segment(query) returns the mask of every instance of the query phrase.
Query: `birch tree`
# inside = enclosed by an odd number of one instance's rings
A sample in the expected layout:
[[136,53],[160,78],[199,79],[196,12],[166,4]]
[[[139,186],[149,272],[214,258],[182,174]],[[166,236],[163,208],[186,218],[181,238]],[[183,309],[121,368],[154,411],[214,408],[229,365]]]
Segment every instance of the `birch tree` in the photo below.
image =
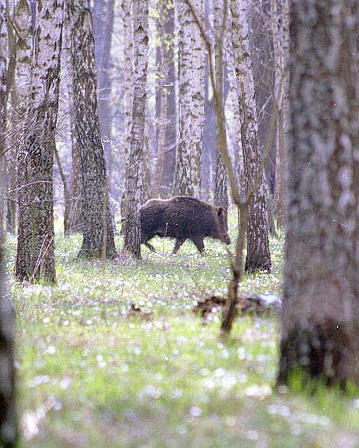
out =
[[133,32],[134,54],[134,83],[131,126],[129,156],[129,161],[126,168],[126,186],[125,195],[126,199],[124,237],[124,249],[136,258],[141,258],[140,243],[140,229],[138,212],[143,199],[143,170],[144,162],[143,158],[145,141],[144,136],[145,127],[146,91],[148,59],[148,0],[133,0]]
[[[124,119],[124,135],[123,139],[125,164],[125,177],[129,161],[130,136],[131,134],[132,108],[133,96],[133,62],[134,58],[133,37],[133,23],[132,16],[133,0],[123,0],[121,3],[122,18],[123,38],[124,44],[123,48],[124,54],[124,92],[123,97]],[[126,185],[122,195],[121,202],[122,235],[123,233],[124,235],[126,222],[125,220],[127,199],[126,198]]]
[[172,156],[175,151],[175,146],[177,138],[176,119],[176,100],[174,56],[174,6],[166,0],[157,0],[157,9],[158,13],[157,24],[157,31],[159,43],[158,54],[159,52],[159,69],[160,75],[158,81],[158,87],[159,92],[158,97],[159,108],[157,125],[158,131],[157,153],[155,170],[151,190],[151,197],[158,197],[163,194],[164,186],[168,189],[168,185],[172,183],[170,179],[173,178],[174,165]]
[[289,109],[288,104],[288,66],[289,44],[288,40],[289,22],[289,0],[271,0],[271,23],[273,39],[274,59],[274,95],[276,119],[276,177],[274,201],[275,213],[279,225],[284,228],[286,221],[286,182],[287,146],[286,135],[288,126],[287,122]]
[[177,82],[175,58],[175,7],[172,1],[166,3],[166,13],[164,17],[163,30],[165,42],[162,55],[164,78],[164,82],[163,86],[166,92],[166,116],[164,138],[164,167],[162,177],[162,185],[166,187],[167,194],[172,189],[175,167],[175,163],[178,134],[178,112],[177,105],[178,101],[176,88]]
[[[5,250],[4,214],[4,178],[3,153],[0,153],[0,256],[0,337],[1,341],[0,352],[0,376],[1,380],[0,385],[0,446],[10,448],[14,448],[18,446],[18,438],[15,395],[15,378],[14,355],[14,311],[7,290],[5,268]],[[5,2],[0,0],[0,55],[0,77],[2,82],[6,65],[3,65],[4,59],[3,47],[4,41],[3,37],[5,17]],[[2,95],[0,95],[0,113],[4,106]],[[3,130],[0,124],[0,139],[4,139]]]
[[[194,21],[189,8],[185,0],[180,0],[177,4],[177,13],[179,24],[178,42],[179,62],[179,141],[177,149],[174,185],[174,194],[199,197],[200,191],[201,165],[201,154],[203,135],[204,93],[204,50],[200,32]],[[203,21],[204,4],[202,0],[196,0],[195,5]]]
[[71,35],[72,31],[69,26],[65,26],[63,35],[66,43],[64,46],[62,59],[63,81],[62,85],[65,91],[66,99],[64,106],[67,123],[67,146],[71,148],[71,172],[69,182],[66,178],[63,182],[64,188],[65,209],[64,212],[64,233],[67,237],[70,233],[82,231],[81,206],[81,171],[79,149],[76,137],[75,122],[74,74],[73,73],[71,43]]
[[238,102],[240,109],[241,144],[242,148],[247,196],[249,201],[248,208],[247,255],[245,269],[250,272],[261,270],[270,272],[271,266],[271,261],[269,247],[268,228],[263,165],[261,161],[263,153],[258,136],[258,124],[252,68],[252,62],[248,31],[247,5],[245,1],[239,0],[231,0],[232,24],[233,22],[232,35],[233,51],[236,62],[236,78],[238,94]]
[[[7,25],[6,22],[6,0],[0,0],[0,164],[1,174],[4,174],[4,163],[5,141],[6,119],[7,84],[8,53]],[[3,218],[4,214],[0,214],[1,226],[2,230]],[[0,202],[3,203],[4,198],[0,195]]]
[[6,217],[7,225],[7,231],[14,234],[16,229],[17,195],[17,149],[24,135],[24,122],[29,100],[29,94],[31,75],[32,28],[30,7],[27,0],[18,0],[15,5],[12,19],[8,26],[9,52],[9,63],[7,79],[7,99],[8,107],[5,113],[4,118],[6,122],[6,135],[4,143],[7,148],[5,159],[8,186],[7,197]]
[[116,254],[113,229],[110,209],[104,149],[101,141],[97,102],[97,86],[95,74],[95,53],[91,14],[88,0],[82,0],[77,2],[71,0],[67,4],[67,24],[71,29],[71,42],[72,62],[74,81],[73,85],[75,117],[75,136],[79,151],[81,171],[81,189],[83,242],[78,257],[89,258],[112,258]]
[[[221,0],[214,0],[214,32],[216,37],[214,62],[216,67],[216,82],[217,88],[222,90],[221,95],[223,103],[225,101],[224,90],[224,50],[225,40],[228,22],[228,4],[226,7]],[[216,165],[214,191],[214,204],[222,207],[228,212],[228,195],[227,176],[221,153],[217,148],[216,155]],[[218,128],[217,126],[216,139],[218,142]]]
[[115,0],[96,0],[93,7],[94,15],[94,28],[95,50],[95,55],[98,90],[98,110],[101,134],[108,168],[109,177],[110,181],[112,177],[112,155],[111,138],[112,110],[110,101],[112,85],[111,72],[111,50],[114,21],[114,14]]
[[[18,446],[17,439],[18,438],[15,402],[15,378],[14,355],[14,313],[10,299],[7,292],[5,268],[5,251],[4,212],[4,165],[3,152],[0,152],[0,337],[1,341],[0,352],[0,376],[1,380],[0,385],[0,446],[11,448]],[[4,94],[3,83],[6,77],[6,68],[7,66],[5,57],[6,53],[5,6],[5,1],[0,0],[0,105],[0,112],[4,112]],[[4,128],[0,122],[0,141],[3,141],[4,135]]]
[[338,383],[343,386],[348,382],[359,384],[359,195],[359,71],[358,50],[359,2],[351,0],[334,0],[324,3],[318,0],[292,0],[290,15],[291,62],[290,69],[290,125],[291,129],[288,159],[289,198],[285,256],[283,313],[280,352],[279,383],[290,383],[291,375],[300,370],[303,386],[310,377],[324,380],[329,384]]
[[6,122],[5,118],[6,112],[7,90],[7,79],[9,62],[8,57],[8,46],[6,18],[7,14],[5,0],[0,0],[0,338],[1,342],[0,349],[0,410],[0,445],[5,447],[14,448],[17,444],[17,429],[15,409],[14,357],[13,350],[14,337],[13,326],[14,315],[10,300],[6,290],[5,259],[5,249],[4,244],[5,240],[4,223],[5,186],[4,183],[4,154],[5,128]]
[[25,134],[18,151],[19,216],[16,266],[15,271],[18,280],[37,281],[41,279],[50,282],[55,282],[54,228],[53,217],[53,158],[58,105],[61,41],[63,21],[63,1],[56,1],[37,4],[37,23],[35,32],[31,78],[30,99],[24,126]]

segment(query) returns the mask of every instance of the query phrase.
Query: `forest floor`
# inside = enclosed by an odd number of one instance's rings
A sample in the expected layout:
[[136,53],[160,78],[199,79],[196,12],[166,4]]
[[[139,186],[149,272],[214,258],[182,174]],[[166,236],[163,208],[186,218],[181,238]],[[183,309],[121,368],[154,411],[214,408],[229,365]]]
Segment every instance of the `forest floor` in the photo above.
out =
[[[88,262],[75,260],[82,240],[78,235],[64,239],[58,230],[56,243],[57,259],[57,285],[52,287],[43,285],[21,286],[10,279],[17,315],[17,370],[22,447],[61,448],[73,447],[176,448],[321,448],[359,448],[359,396],[354,393],[345,397],[334,391],[317,390],[316,394],[279,392],[274,389],[278,359],[279,316],[239,316],[234,327],[231,340],[226,344],[219,341],[219,315],[206,325],[191,310],[196,301],[214,295],[225,295],[230,272],[225,248],[218,241],[206,240],[206,257],[199,256],[188,241],[176,255],[171,255],[172,240],[154,240],[158,253],[154,254],[143,248],[143,261],[139,263],[107,262]],[[241,286],[241,291],[281,295],[283,237],[272,237],[273,273],[247,276]],[[9,272],[13,271],[15,240],[9,240],[10,255]],[[132,304],[141,309],[139,313],[129,311]]]

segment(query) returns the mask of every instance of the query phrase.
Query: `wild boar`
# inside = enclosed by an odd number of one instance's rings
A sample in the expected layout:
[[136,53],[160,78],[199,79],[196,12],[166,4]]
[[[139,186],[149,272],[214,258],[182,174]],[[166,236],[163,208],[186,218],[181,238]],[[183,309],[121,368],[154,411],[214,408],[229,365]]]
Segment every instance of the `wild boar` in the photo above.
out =
[[226,214],[223,208],[214,206],[192,197],[186,196],[178,196],[167,200],[157,199],[152,199],[148,201],[142,206],[140,210],[141,242],[154,251],[153,246],[147,242],[155,236],[175,238],[176,240],[173,253],[177,252],[186,239],[190,239],[202,255],[205,250],[203,240],[205,237],[209,237],[220,240],[226,244],[230,244],[230,240],[227,228],[227,219]]

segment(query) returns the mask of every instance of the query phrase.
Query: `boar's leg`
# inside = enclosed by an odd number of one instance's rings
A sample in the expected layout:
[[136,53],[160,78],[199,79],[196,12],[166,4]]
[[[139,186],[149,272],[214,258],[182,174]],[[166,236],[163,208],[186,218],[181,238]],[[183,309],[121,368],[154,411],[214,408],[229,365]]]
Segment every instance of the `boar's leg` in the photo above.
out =
[[204,246],[203,237],[199,236],[195,236],[197,237],[192,237],[191,239],[202,256],[205,254],[205,250]]
[[176,238],[176,242],[173,250],[173,254],[177,253],[179,249],[186,240],[186,238],[184,238],[178,237],[180,238]]

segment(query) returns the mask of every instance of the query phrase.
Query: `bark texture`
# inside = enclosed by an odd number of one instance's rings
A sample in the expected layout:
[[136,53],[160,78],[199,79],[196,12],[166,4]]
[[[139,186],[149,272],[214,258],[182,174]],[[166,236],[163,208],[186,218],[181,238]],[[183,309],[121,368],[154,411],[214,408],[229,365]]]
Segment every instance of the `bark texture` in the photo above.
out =
[[289,191],[288,222],[286,237],[284,300],[282,322],[281,353],[278,379],[280,383],[289,381],[291,374],[300,369],[304,380],[308,377],[323,378],[330,384],[337,383],[344,385],[348,380],[359,384],[359,206],[358,198],[359,184],[359,78],[357,29],[359,24],[359,3],[353,0],[333,0],[328,3],[310,0],[293,0],[291,6],[291,18],[290,33],[292,57],[290,72],[291,130],[288,183]]
[[91,14],[88,0],[81,1],[69,1],[67,5],[67,24],[72,28],[71,39],[72,62],[74,78],[73,90],[74,96],[75,122],[75,136],[78,147],[81,171],[81,187],[83,243],[78,257],[91,258],[112,258],[116,254],[113,229],[110,210],[106,168],[103,145],[101,141],[97,102],[97,86],[95,74],[95,52]]
[[4,191],[4,150],[3,143],[5,139],[5,117],[7,94],[6,90],[7,84],[8,66],[9,68],[7,30],[6,17],[7,13],[5,0],[0,0],[0,361],[0,446],[7,448],[15,448],[17,444],[17,424],[15,408],[14,353],[13,354],[14,334],[13,327],[14,319],[14,315],[12,306],[9,295],[7,294],[5,268],[6,270],[4,239],[5,241],[4,226],[4,214],[5,208]]
[[140,244],[140,228],[138,212],[143,200],[143,185],[144,149],[145,141],[144,137],[145,123],[147,70],[148,66],[148,1],[138,0],[133,2],[134,13],[133,30],[134,54],[134,84],[130,141],[129,160],[126,171],[126,186],[125,195],[126,199],[125,216],[124,243],[124,249],[138,259],[141,257]]
[[169,186],[173,184],[173,177],[175,162],[175,154],[177,135],[176,110],[176,98],[174,56],[174,5],[169,4],[166,0],[157,0],[157,10],[159,14],[157,21],[157,33],[160,44],[157,50],[159,71],[158,89],[156,106],[158,139],[157,140],[157,157],[151,190],[151,197],[164,197],[169,196],[170,190]]
[[[133,81],[133,62],[134,58],[133,39],[133,0],[123,0],[121,4],[122,17],[123,33],[122,37],[124,41],[124,89],[123,98],[124,120],[124,135],[123,140],[125,164],[124,172],[126,177],[127,167],[129,160],[129,153],[131,142],[130,136],[131,136],[132,111],[133,95],[133,90],[134,86]],[[125,227],[126,223],[125,218],[127,212],[126,183],[121,199],[121,212],[122,226],[121,233],[125,235]]]
[[98,84],[98,111],[101,135],[106,159],[108,172],[110,181],[112,178],[112,162],[111,131],[112,119],[111,92],[112,88],[111,67],[111,50],[114,20],[114,12],[115,0],[96,0],[94,3],[94,28],[95,50],[96,69]]
[[71,150],[71,170],[70,181],[66,183],[67,193],[64,188],[65,207],[64,216],[64,232],[66,236],[74,232],[82,232],[81,197],[81,169],[80,162],[79,147],[77,143],[75,126],[74,87],[74,78],[72,61],[71,40],[72,29],[66,24],[64,31],[64,37],[66,44],[63,49],[62,68],[65,72],[64,77],[66,93],[68,99],[65,106],[68,134],[67,143]]
[[167,113],[165,127],[165,133],[164,170],[163,168],[162,184],[164,188],[164,195],[169,196],[172,188],[175,169],[176,151],[178,127],[177,92],[177,82],[175,58],[175,6],[166,2],[166,11],[164,17],[163,27],[165,43],[162,56],[163,61],[164,81],[163,86],[166,92],[166,111]]
[[[11,301],[6,289],[4,233],[3,220],[4,213],[3,154],[0,154],[0,254],[0,360],[0,431],[0,446],[6,448],[14,448],[18,446],[17,441],[18,437],[16,411],[15,404],[15,379],[14,356],[14,312]],[[0,50],[3,50],[2,20],[4,9],[4,2],[0,0]],[[3,107],[2,100],[0,97],[0,111]],[[2,130],[0,124],[0,139]]]
[[[215,41],[215,55],[214,55],[216,71],[216,81],[217,89],[221,89],[221,96],[223,104],[223,108],[225,107],[224,84],[224,51],[225,39],[227,28],[228,11],[223,9],[226,7],[228,10],[228,4],[224,5],[221,0],[214,0],[214,31],[216,40]],[[216,166],[214,192],[214,204],[222,207],[228,212],[228,186],[226,170],[220,153],[217,149],[216,153]],[[216,136],[217,147],[218,149],[219,143],[218,127],[217,125]],[[226,128],[223,129],[226,133]]]
[[286,197],[287,193],[286,189],[287,159],[287,140],[286,136],[288,124],[288,115],[289,111],[288,102],[288,73],[289,69],[288,65],[289,45],[288,39],[289,27],[289,0],[271,0],[271,23],[273,39],[274,57],[274,95],[276,119],[276,169],[274,203],[275,209],[274,211],[279,225],[284,228],[286,224],[287,215],[286,210]]
[[241,139],[248,206],[247,255],[245,269],[250,272],[261,271],[271,271],[271,261],[269,247],[268,228],[263,167],[261,160],[263,153],[258,136],[258,124],[252,68],[252,62],[248,31],[247,4],[244,0],[231,0],[231,8],[233,28],[232,33],[233,52],[236,62],[236,78],[238,94],[238,102],[240,110],[240,117]]
[[[179,141],[177,149],[174,185],[174,195],[187,195],[199,198],[200,193],[201,167],[201,160],[203,132],[204,98],[204,50],[201,35],[185,0],[180,0],[177,4],[177,12],[179,24],[178,42],[179,60]],[[204,4],[202,0],[195,0],[194,5],[203,21]]]
[[21,142],[18,152],[19,216],[17,254],[15,271],[18,280],[37,281],[41,279],[50,282],[55,282],[54,228],[53,221],[53,157],[58,106],[60,58],[63,20],[63,1],[38,3],[36,27],[34,38],[33,61],[32,65],[30,99],[24,126],[24,137]]

